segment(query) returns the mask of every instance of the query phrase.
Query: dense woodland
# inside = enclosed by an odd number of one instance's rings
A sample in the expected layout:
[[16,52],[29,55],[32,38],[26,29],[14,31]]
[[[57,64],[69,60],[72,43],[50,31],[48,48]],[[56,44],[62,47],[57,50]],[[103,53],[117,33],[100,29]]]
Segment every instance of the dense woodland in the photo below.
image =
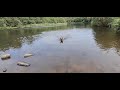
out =
[[60,23],[74,24],[78,24],[82,25],[86,24],[84,25],[88,24],[92,26],[95,26],[99,27],[99,26],[103,27],[107,27],[112,28],[119,30],[120,28],[120,18],[118,17],[0,17],[0,27],[20,27],[25,25],[38,24],[53,23],[55,24]]

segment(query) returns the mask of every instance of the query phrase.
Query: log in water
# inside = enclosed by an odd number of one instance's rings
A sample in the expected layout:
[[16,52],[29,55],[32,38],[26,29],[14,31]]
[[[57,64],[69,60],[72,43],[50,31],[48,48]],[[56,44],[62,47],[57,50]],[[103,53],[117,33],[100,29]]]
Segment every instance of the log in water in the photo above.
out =
[[1,59],[4,60],[8,59],[12,56],[9,54],[3,54],[5,55],[1,55]]
[[32,56],[34,55],[30,54],[25,54],[24,57],[25,58]]
[[26,67],[30,66],[30,64],[26,62],[18,62],[17,65],[21,66],[25,66]]

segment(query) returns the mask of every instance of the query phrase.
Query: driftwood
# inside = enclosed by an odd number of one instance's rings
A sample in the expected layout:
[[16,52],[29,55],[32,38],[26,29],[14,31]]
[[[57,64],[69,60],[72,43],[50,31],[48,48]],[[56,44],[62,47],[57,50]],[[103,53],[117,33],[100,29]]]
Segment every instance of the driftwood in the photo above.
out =
[[30,54],[25,54],[24,57],[25,58],[32,56],[34,55]]
[[11,55],[9,54],[3,54],[5,55],[1,55],[1,59],[4,60],[11,58]]
[[30,64],[25,62],[18,62],[17,65],[21,66],[25,66],[26,67],[30,66]]

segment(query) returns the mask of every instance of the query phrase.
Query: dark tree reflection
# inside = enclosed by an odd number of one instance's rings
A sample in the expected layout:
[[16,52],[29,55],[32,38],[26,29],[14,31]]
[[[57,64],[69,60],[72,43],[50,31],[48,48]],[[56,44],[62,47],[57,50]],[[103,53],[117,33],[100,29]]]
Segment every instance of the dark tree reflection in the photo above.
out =
[[120,32],[118,32],[114,30],[112,30],[108,28],[101,28],[97,27],[96,29],[94,26],[93,31],[93,32],[95,39],[96,42],[101,49],[108,50],[112,48],[114,48],[115,49],[117,54],[120,55]]
[[5,51],[10,49],[11,48],[21,48],[23,43],[32,44],[33,41],[35,41],[36,37],[35,35],[37,35],[41,34],[42,31],[57,30],[59,29],[60,30],[67,28],[67,26],[63,26],[61,27],[56,27],[42,28],[39,27],[31,28],[18,29],[12,30],[0,30],[0,50]]

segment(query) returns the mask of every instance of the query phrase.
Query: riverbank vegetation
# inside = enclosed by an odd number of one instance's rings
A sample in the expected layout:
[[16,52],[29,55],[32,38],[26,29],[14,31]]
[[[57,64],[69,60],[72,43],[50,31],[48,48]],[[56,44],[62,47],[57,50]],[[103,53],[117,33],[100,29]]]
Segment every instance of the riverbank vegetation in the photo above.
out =
[[27,27],[25,26],[29,27],[30,25],[34,26],[33,25],[37,26],[35,25],[39,26],[37,25],[44,26],[58,26],[67,24],[66,20],[62,17],[0,17],[0,27],[2,28],[6,28],[10,27],[8,28],[15,27],[13,28],[18,27]]
[[0,17],[0,28],[12,28],[27,27],[39,26],[42,27],[47,27],[60,26],[69,24],[73,24],[86,25],[88,24],[95,27],[104,27],[115,28],[113,29],[119,30],[120,28],[120,17]]
[[90,25],[94,27],[107,27],[112,28],[116,30],[120,30],[120,17],[76,17],[72,18],[68,18],[67,22],[70,23],[77,23],[83,25],[89,24]]

